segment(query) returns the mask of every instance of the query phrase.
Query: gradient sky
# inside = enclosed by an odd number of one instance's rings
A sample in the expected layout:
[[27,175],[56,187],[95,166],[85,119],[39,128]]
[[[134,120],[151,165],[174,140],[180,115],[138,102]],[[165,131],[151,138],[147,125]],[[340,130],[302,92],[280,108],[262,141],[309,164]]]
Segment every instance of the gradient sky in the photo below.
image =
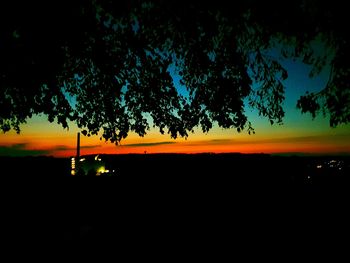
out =
[[[168,134],[162,135],[156,130],[152,130],[143,138],[131,133],[119,146],[99,140],[99,136],[89,137],[81,136],[81,154],[87,154],[108,153],[112,154],[129,153],[164,153],[173,152],[177,153],[222,152],[259,153],[336,154],[350,154],[350,125],[341,125],[336,128],[330,128],[329,119],[318,115],[314,121],[309,114],[303,115],[296,108],[296,100],[307,91],[318,91],[324,87],[328,78],[329,70],[327,68],[317,77],[310,79],[308,75],[310,67],[298,62],[288,61],[282,62],[289,72],[289,78],[285,81],[286,89],[286,99],[284,106],[286,114],[283,125],[271,125],[267,119],[258,116],[257,112],[247,108],[248,118],[255,128],[256,134],[250,135],[245,131],[237,133],[235,129],[221,129],[216,126],[207,134],[203,134],[200,129],[186,139],[171,139]],[[69,130],[65,130],[57,124],[48,122],[46,116],[37,116],[29,120],[27,124],[21,126],[22,131],[19,135],[12,131],[0,135],[0,156],[47,155],[61,157],[74,156],[75,152],[77,127],[72,123]]]

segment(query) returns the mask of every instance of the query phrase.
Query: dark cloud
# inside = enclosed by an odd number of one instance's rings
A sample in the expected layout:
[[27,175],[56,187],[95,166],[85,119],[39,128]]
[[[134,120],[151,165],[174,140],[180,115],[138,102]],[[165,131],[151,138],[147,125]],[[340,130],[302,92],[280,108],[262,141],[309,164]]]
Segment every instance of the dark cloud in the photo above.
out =
[[14,157],[30,156],[47,155],[51,152],[50,151],[44,150],[39,150],[27,149],[28,144],[24,143],[19,143],[21,144],[15,144],[7,146],[0,145],[0,156],[16,156]]
[[[71,147],[64,145],[57,145],[51,148],[46,150],[36,149],[29,149],[30,144],[28,143],[17,143],[19,144],[5,145],[0,145],[0,156],[22,157],[27,156],[32,156],[49,155],[53,155],[55,152],[72,150],[76,150],[76,148],[75,147]],[[101,145],[89,145],[85,146],[81,146],[82,149],[87,149],[101,147]]]
[[84,149],[88,149],[101,147],[101,145],[85,145],[87,146],[82,146],[79,148]]
[[[54,147],[53,146],[52,151],[61,151],[72,150],[76,150],[76,148],[74,147],[69,147],[65,145],[58,145]],[[84,149],[91,149],[101,147],[101,145],[85,145],[87,146],[82,146],[79,148]]]
[[322,140],[328,137],[320,136],[299,136],[297,137],[291,137],[277,138],[273,138],[259,141],[259,142],[264,143],[298,143],[313,142]]
[[143,143],[127,144],[126,144],[122,146],[131,147],[147,147],[147,146],[149,147],[161,145],[175,144],[177,142],[164,141],[166,142],[161,142],[147,143]]
[[216,143],[220,143],[218,144],[225,143],[230,143],[234,141],[231,139],[213,139],[211,140],[210,141],[210,142],[215,144]]
[[301,136],[296,136],[277,138],[260,139],[256,139],[252,138],[251,140],[249,139],[242,140],[226,139],[214,139],[206,143],[213,145],[214,144],[225,144],[236,145],[249,144],[272,143],[298,143],[296,144],[305,143],[320,143],[329,141],[334,142],[338,142],[345,141],[343,142],[350,140],[350,134],[337,134],[332,136],[326,135]]
[[328,141],[334,142],[338,141],[339,142],[344,141],[344,142],[350,139],[350,135],[346,134],[337,134],[332,136],[326,135],[305,136],[286,137],[282,138],[274,138],[257,141],[254,142],[263,143],[306,143],[311,142],[309,143],[314,143],[319,142],[317,143],[330,142]]
[[60,151],[73,150],[74,148],[63,145],[58,145],[53,148],[51,149],[54,151]]

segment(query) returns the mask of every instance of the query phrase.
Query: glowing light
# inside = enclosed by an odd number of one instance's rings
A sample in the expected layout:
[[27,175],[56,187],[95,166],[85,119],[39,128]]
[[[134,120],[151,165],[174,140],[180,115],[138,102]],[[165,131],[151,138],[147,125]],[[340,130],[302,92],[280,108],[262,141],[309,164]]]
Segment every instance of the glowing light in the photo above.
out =
[[101,158],[99,158],[99,155],[96,155],[95,157],[95,161],[101,161]]
[[78,161],[82,162],[86,160],[85,158],[82,158]]
[[75,176],[73,175],[75,175],[75,171],[76,167],[75,159],[73,156],[71,159],[71,175]]
[[323,168],[322,167],[322,165],[317,165],[316,167],[319,169]]
[[96,175],[98,176],[106,172],[107,171],[109,170],[105,170],[105,168],[106,167],[102,166],[101,167],[97,169]]

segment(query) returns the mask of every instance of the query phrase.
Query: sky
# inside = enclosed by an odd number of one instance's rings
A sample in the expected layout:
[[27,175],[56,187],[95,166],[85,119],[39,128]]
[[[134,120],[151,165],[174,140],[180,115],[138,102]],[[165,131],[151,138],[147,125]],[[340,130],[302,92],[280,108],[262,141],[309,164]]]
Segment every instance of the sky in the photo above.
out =
[[[284,104],[285,114],[283,125],[270,125],[268,119],[258,116],[257,112],[249,108],[246,109],[247,116],[252,123],[256,133],[251,135],[244,131],[239,133],[234,129],[223,129],[216,126],[205,135],[199,128],[187,138],[171,139],[169,134],[162,135],[155,129],[150,130],[144,138],[132,133],[118,145],[100,140],[100,136],[87,137],[81,136],[81,155],[94,154],[158,153],[199,153],[206,152],[219,153],[230,152],[304,155],[305,154],[345,154],[350,155],[350,124],[342,125],[332,129],[329,125],[329,118],[320,115],[313,120],[309,114],[302,114],[296,107],[297,99],[307,91],[319,91],[325,86],[329,72],[327,68],[317,77],[309,78],[308,74],[310,67],[299,62],[289,60],[282,63],[288,71],[289,77],[285,82],[286,88],[286,99]],[[21,133],[17,134],[13,131],[0,134],[0,156],[35,156],[42,155],[60,157],[74,156],[76,151],[76,137],[79,130],[72,122],[68,131],[63,129],[60,125],[48,122],[46,116],[35,116],[25,124],[21,126]]]

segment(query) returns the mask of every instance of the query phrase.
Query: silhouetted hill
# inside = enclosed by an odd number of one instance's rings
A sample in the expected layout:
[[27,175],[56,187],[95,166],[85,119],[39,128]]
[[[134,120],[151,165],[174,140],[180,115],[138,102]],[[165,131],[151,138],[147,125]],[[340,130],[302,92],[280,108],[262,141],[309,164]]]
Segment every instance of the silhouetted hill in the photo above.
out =
[[70,162],[68,158],[58,158],[42,156],[13,157],[0,156],[1,177],[24,179],[26,178],[30,179],[41,178],[48,178],[52,179],[69,175],[70,171]]
[[116,170],[116,175],[111,177],[69,176],[70,159],[64,159],[45,157],[11,158],[5,157],[0,158],[3,169],[1,174],[3,206],[6,212],[5,222],[8,235],[15,243],[18,237],[28,241],[34,236],[42,240],[54,239],[73,249],[81,245],[88,246],[99,240],[112,239],[122,247],[138,238],[139,242],[146,242],[151,235],[161,240],[182,238],[183,244],[190,245],[193,239],[199,242],[209,242],[234,234],[236,238],[271,236],[281,238],[303,236],[306,226],[315,237],[324,234],[341,233],[348,224],[346,207],[349,194],[349,159],[345,157],[284,157],[261,154],[250,155],[234,154],[159,154],[129,155],[102,155],[109,167]]
[[100,191],[103,195],[107,192],[124,191],[129,187],[136,189],[146,194],[163,190],[168,191],[186,189],[190,192],[197,191],[208,187],[219,192],[221,188],[228,192],[239,191],[241,187],[251,191],[271,193],[277,192],[284,193],[302,193],[306,194],[318,192],[328,192],[332,191],[336,193],[346,191],[349,183],[349,157],[333,156],[302,157],[298,156],[273,156],[265,154],[206,154],[138,154],[116,155],[100,155],[109,170],[115,171],[111,177],[70,176],[70,158],[38,157],[0,157],[1,179],[23,184],[34,184],[35,187],[44,183],[55,185],[67,190],[71,187],[77,191],[91,188],[91,192]]

